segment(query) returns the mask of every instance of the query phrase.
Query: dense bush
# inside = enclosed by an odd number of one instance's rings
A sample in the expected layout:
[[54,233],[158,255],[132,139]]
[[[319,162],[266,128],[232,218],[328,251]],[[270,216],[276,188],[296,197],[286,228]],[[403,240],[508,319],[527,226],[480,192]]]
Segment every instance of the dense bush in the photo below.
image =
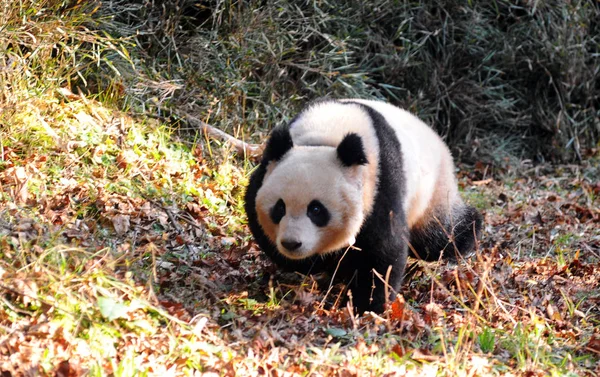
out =
[[474,156],[500,158],[505,156],[571,159],[580,158],[581,149],[597,145],[600,135],[600,7],[595,0],[559,1],[398,1],[388,0],[364,1],[291,1],[174,0],[157,2],[148,7],[148,1],[111,1],[104,9],[105,14],[117,14],[110,24],[113,31],[135,36],[155,68],[148,77],[176,80],[178,90],[162,89],[160,106],[189,109],[214,125],[233,133],[260,136],[275,124],[288,118],[308,100],[324,95],[384,98],[416,113],[436,128],[463,157]]

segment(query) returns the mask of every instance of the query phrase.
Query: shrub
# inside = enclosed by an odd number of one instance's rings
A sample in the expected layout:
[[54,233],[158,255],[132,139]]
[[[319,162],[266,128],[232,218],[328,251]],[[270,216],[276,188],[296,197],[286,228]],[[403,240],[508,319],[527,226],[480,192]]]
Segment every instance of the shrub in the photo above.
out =
[[191,109],[213,125],[238,135],[244,132],[260,137],[275,124],[290,118],[306,101],[321,96],[351,96],[386,99],[416,113],[436,128],[455,149],[495,158],[505,155],[559,159],[581,159],[581,148],[596,146],[600,136],[599,66],[600,62],[600,6],[592,0],[526,2],[522,1],[368,1],[245,1],[219,0],[207,1],[173,0],[157,2],[149,8],[140,0],[111,2],[110,12],[118,15],[109,26],[123,35],[135,35],[154,67],[153,80],[177,80],[179,90],[161,96],[160,106]]

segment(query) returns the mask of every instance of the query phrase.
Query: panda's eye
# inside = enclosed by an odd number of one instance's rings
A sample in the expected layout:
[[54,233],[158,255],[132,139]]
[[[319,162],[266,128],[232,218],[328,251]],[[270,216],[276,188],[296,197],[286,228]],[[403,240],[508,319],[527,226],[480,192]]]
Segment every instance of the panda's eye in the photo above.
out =
[[284,201],[280,198],[272,209],[271,208],[270,217],[274,224],[279,224],[283,217],[285,216],[286,212],[286,207]]
[[307,215],[313,223],[319,227],[325,226],[329,222],[330,216],[329,212],[321,202],[317,200],[312,200],[307,208]]

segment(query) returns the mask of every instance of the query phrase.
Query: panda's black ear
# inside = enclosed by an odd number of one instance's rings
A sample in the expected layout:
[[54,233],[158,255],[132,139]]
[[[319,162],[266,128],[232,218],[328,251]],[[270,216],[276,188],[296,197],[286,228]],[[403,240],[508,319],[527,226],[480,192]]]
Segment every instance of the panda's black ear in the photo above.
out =
[[293,147],[293,143],[290,132],[288,127],[277,127],[272,131],[264,151],[262,161],[265,164],[271,161],[278,161]]
[[343,139],[337,148],[337,154],[339,159],[343,165],[349,167],[355,165],[364,165],[368,163],[363,144],[361,137],[355,133],[348,133]]

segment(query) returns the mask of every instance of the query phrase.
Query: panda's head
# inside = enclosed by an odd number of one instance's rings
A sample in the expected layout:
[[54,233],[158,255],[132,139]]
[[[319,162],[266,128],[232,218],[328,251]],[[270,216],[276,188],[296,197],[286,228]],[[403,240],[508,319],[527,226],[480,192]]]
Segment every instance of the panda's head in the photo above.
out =
[[267,164],[265,177],[256,197],[256,211],[259,224],[281,254],[291,259],[301,259],[338,250],[353,244],[364,219],[363,192],[366,164],[368,163],[361,137],[354,133],[347,134],[337,147],[323,146],[294,146],[288,130],[284,128],[274,131],[267,145],[262,163]]

